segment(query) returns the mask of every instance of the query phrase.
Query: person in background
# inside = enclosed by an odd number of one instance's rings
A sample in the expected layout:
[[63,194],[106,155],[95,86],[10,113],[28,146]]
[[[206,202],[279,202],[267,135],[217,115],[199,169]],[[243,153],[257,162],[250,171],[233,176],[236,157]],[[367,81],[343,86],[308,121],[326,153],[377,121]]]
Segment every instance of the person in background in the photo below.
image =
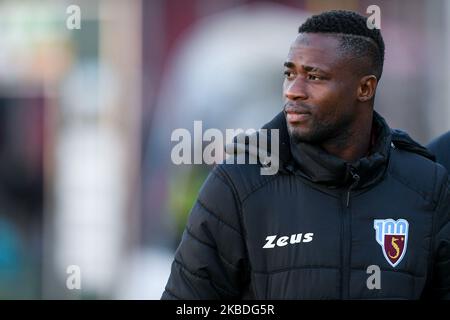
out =
[[444,166],[450,173],[450,131],[448,131],[448,132],[432,140],[427,146],[427,148],[433,152],[436,156],[436,160]]

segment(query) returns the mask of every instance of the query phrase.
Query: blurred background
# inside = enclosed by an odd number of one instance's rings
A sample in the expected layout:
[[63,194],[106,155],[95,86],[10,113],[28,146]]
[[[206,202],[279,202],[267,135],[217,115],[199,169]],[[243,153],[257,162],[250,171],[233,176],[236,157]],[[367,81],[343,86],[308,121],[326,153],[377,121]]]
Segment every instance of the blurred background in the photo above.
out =
[[[381,29],[386,45],[386,61],[376,100],[376,108],[391,126],[405,130],[421,144],[450,129],[450,1],[395,0],[383,1],[333,0],[294,0],[272,1],[240,0],[169,0],[23,1],[0,0],[0,299],[159,299],[170,272],[170,265],[188,214],[204,179],[211,168],[205,165],[174,165],[171,161],[171,132],[178,127],[193,131],[193,120],[203,120],[203,128],[259,128],[282,109],[282,65],[299,26],[311,14],[331,9],[350,9],[365,15],[367,6],[375,4],[381,8]],[[71,275],[68,266],[79,266],[81,289],[70,290],[66,284]],[[70,29],[67,22],[72,16],[69,5],[80,7],[80,29]]]

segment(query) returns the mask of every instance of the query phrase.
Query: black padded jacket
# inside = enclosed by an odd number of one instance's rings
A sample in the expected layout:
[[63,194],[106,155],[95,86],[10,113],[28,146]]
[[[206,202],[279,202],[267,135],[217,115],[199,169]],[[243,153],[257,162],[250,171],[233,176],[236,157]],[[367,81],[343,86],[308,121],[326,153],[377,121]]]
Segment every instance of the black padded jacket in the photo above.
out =
[[[261,175],[261,164],[220,164],[215,166],[204,183],[190,214],[181,242],[176,251],[171,271],[162,299],[397,299],[450,298],[450,191],[447,171],[433,160],[427,150],[415,142],[404,132],[390,129],[382,117],[374,112],[374,126],[376,134],[370,155],[351,164],[332,156],[316,146],[303,143],[291,145],[283,112],[262,128],[279,130],[279,171],[274,175]],[[380,269],[378,285],[374,288],[368,285],[368,279],[372,274],[370,267]],[[247,140],[246,157],[250,153]]]

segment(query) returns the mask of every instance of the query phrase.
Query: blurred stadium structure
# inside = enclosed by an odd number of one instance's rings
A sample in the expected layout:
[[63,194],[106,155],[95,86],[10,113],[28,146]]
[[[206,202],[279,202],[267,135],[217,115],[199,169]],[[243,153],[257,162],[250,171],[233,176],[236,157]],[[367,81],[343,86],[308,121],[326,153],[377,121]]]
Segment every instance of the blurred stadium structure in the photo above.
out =
[[[368,5],[377,4],[381,9],[381,28],[386,44],[386,62],[376,102],[376,109],[383,114],[392,127],[402,128],[422,143],[450,129],[450,2],[445,0],[335,1],[174,0],[22,1],[2,0],[0,6],[0,299],[97,299],[159,299],[169,273],[171,260],[190,208],[209,168],[201,165],[177,166],[170,162],[171,133],[174,128],[186,128],[192,132],[193,120],[203,120],[203,128],[259,128],[281,109],[282,64],[299,25],[311,14],[330,9],[350,9],[364,14]],[[81,30],[66,29],[66,8],[73,3],[81,8]],[[67,268],[70,264],[81,267],[81,290],[66,289]]]

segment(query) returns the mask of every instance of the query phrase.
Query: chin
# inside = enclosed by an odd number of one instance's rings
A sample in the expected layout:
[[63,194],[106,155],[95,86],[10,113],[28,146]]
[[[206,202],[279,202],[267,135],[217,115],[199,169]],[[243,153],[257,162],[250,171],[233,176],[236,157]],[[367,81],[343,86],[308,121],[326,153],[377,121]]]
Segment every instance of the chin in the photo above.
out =
[[294,141],[295,142],[313,142],[314,140],[314,135],[312,131],[307,128],[301,128],[298,126],[292,126],[288,125],[288,130],[291,137]]

